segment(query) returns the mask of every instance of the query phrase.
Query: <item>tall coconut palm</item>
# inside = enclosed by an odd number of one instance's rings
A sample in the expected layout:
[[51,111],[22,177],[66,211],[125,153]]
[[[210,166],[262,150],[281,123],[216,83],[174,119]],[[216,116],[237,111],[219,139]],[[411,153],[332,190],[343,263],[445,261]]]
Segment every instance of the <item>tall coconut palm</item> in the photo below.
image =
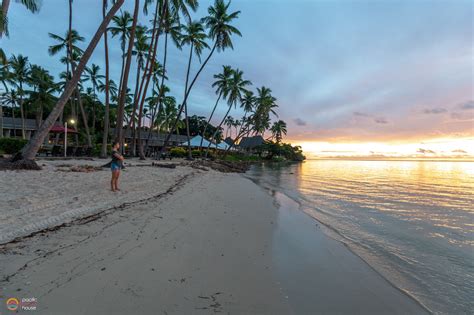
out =
[[[205,137],[206,132],[211,120],[212,119],[219,102],[222,96],[227,94],[227,88],[231,77],[233,73],[231,66],[223,66],[223,71],[219,74],[213,76],[216,80],[212,85],[212,87],[216,88],[216,93],[218,96],[216,102],[206,123],[202,137]],[[201,139],[200,150],[202,147],[203,139]]]
[[121,85],[119,85],[119,98],[117,106],[117,120],[115,132],[115,137],[122,142],[123,140],[123,121],[125,102],[126,96],[128,89],[128,80],[132,58],[133,58],[132,52],[134,44],[135,37],[138,19],[138,16],[140,4],[140,0],[135,0],[135,4],[133,18],[129,36],[127,53],[126,57],[125,66],[123,70],[122,79]]
[[280,143],[282,139],[283,134],[287,135],[287,127],[286,122],[282,121],[284,120],[279,120],[275,122],[274,122],[270,130],[272,133],[272,137],[275,138],[277,143]]
[[[202,52],[204,48],[210,48],[206,42],[207,35],[204,31],[204,27],[202,23],[195,21],[189,23],[185,26],[183,26],[183,34],[181,38],[181,46],[189,45],[190,47],[188,63],[185,82],[184,97],[186,97],[187,89],[188,91],[189,77],[193,55],[196,55],[200,61]],[[185,119],[186,127],[186,132],[188,143],[188,159],[192,159],[192,156],[190,140],[189,124],[187,110],[187,106],[188,105],[184,104]]]
[[[247,86],[253,84],[248,80],[243,80],[243,71],[237,69],[233,71],[232,78],[230,79],[227,91],[227,97],[228,109],[226,113],[218,126],[211,139],[215,138],[217,133],[221,128],[232,107],[236,107],[237,103],[242,103],[242,98],[247,90]],[[206,153],[205,157],[207,157],[211,143],[209,143]]]
[[[191,82],[189,86],[184,99],[181,105],[177,116],[174,122],[177,124],[183,110],[186,105],[190,92],[200,74],[209,61],[215,50],[219,51],[223,51],[228,48],[234,49],[231,38],[233,34],[241,36],[241,34],[239,30],[231,24],[239,15],[241,11],[236,11],[232,13],[227,13],[230,5],[230,0],[227,4],[222,0],[215,0],[214,5],[208,8],[208,16],[202,19],[209,31],[209,36],[214,42],[209,54],[204,61]],[[161,152],[161,154],[168,144],[171,134],[170,132],[166,138],[163,146]]]
[[109,30],[113,37],[119,36],[119,38],[122,55],[121,73],[119,83],[119,90],[121,90],[122,83],[125,66],[126,54],[125,52],[127,40],[129,38],[132,22],[133,24],[133,19],[131,15],[128,11],[123,11],[120,15],[114,16],[113,21],[113,26],[109,27]]
[[25,146],[20,153],[15,156],[13,160],[15,161],[22,160],[30,165],[33,163],[25,161],[32,161],[41,145],[54,123],[62,112],[67,101],[70,97],[77,85],[80,79],[85,67],[100,39],[102,35],[105,31],[110,21],[123,4],[125,0],[117,0],[109,12],[103,20],[92,38],[79,63],[74,74],[59,98],[55,106],[41,126]]
[[255,111],[252,118],[253,122],[253,131],[257,134],[264,134],[266,130],[270,127],[270,114],[277,115],[274,109],[279,106],[276,103],[276,98],[273,97],[270,89],[264,86],[257,89],[257,96],[255,102]]
[[[102,144],[100,157],[104,159],[107,155],[107,147],[109,130],[110,120],[110,77],[109,73],[110,71],[108,47],[108,32],[107,29],[104,33],[104,42],[105,64],[105,85],[104,83],[105,100],[104,126],[103,133]],[[105,20],[107,6],[108,4],[108,0],[103,0],[102,7],[102,16]]]
[[231,128],[234,124],[234,118],[232,116],[228,116],[225,120],[224,122],[224,126],[225,124],[227,128],[226,133],[226,139],[229,135],[229,131],[232,138],[232,132]]
[[32,108],[36,109],[36,125],[38,129],[42,122],[43,112],[45,108],[49,110],[54,103],[55,99],[54,94],[57,91],[58,85],[54,83],[54,78],[50,75],[48,71],[41,67],[36,65],[31,65],[30,75],[28,84],[34,89],[29,92],[29,104]]
[[252,124],[252,119],[248,115],[253,112],[255,105],[256,99],[252,91],[246,91],[243,96],[241,106],[244,112],[244,116],[242,117],[241,124],[236,136],[232,141],[231,145],[226,149],[226,153],[230,151],[232,148],[240,139],[242,137],[250,131]]
[[88,67],[85,68],[85,75],[84,77],[85,81],[90,81],[92,85],[93,100],[94,100],[93,104],[92,113],[92,128],[96,129],[95,128],[96,124],[96,107],[97,93],[99,85],[103,82],[100,81],[105,78],[104,75],[100,75],[100,68],[97,64],[92,64],[90,68]]
[[30,72],[30,68],[28,58],[22,55],[12,56],[9,62],[12,71],[11,72],[12,75],[11,82],[16,88],[17,94],[19,96],[19,100],[20,112],[22,124],[22,138],[25,139],[26,137],[25,122],[25,117],[26,115],[24,106],[25,86],[29,79]]

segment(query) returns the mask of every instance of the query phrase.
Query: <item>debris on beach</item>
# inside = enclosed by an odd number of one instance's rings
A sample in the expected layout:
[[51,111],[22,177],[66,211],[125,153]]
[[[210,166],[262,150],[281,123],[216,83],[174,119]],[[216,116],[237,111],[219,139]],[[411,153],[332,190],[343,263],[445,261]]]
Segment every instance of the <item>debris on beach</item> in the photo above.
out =
[[202,170],[208,170],[208,168],[221,172],[226,173],[245,173],[249,168],[249,164],[245,162],[234,162],[218,160],[211,161],[209,160],[197,160],[199,161],[194,161],[189,164],[188,165],[194,168]]
[[56,171],[67,172],[79,172],[88,173],[102,170],[102,167],[98,166],[88,165],[77,165],[75,166],[71,166],[67,168],[60,168]]

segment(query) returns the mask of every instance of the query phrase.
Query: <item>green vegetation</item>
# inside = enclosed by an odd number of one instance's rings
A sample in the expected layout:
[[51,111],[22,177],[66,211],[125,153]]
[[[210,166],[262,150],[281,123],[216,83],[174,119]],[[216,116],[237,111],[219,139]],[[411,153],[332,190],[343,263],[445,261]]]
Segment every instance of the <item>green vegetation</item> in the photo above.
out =
[[26,140],[14,138],[0,138],[0,151],[1,151],[7,154],[14,154],[20,151],[24,147],[27,142]]

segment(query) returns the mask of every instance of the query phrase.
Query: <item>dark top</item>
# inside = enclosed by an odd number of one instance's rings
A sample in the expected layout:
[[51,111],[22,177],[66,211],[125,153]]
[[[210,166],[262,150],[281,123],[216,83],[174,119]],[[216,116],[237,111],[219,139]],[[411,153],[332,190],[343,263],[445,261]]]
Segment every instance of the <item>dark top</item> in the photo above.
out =
[[115,163],[120,164],[121,162],[121,160],[115,155],[119,155],[119,152],[115,150],[112,150],[112,163]]

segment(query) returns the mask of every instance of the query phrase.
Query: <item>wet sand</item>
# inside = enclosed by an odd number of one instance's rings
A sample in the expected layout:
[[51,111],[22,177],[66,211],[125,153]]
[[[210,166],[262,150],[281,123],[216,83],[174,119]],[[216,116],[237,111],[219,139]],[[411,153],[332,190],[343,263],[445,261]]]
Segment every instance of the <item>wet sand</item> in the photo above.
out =
[[[239,175],[192,170],[162,193],[141,202],[137,201],[83,220],[76,220],[67,226],[2,246],[0,250],[0,280],[2,307],[7,313],[3,299],[33,297],[37,298],[37,314],[207,314],[217,312],[236,314],[421,314],[425,311],[413,300],[392,286],[340,243],[329,238],[322,232],[315,222],[293,208],[292,203],[279,196],[275,199],[249,180]],[[127,180],[124,176],[124,188]]]

